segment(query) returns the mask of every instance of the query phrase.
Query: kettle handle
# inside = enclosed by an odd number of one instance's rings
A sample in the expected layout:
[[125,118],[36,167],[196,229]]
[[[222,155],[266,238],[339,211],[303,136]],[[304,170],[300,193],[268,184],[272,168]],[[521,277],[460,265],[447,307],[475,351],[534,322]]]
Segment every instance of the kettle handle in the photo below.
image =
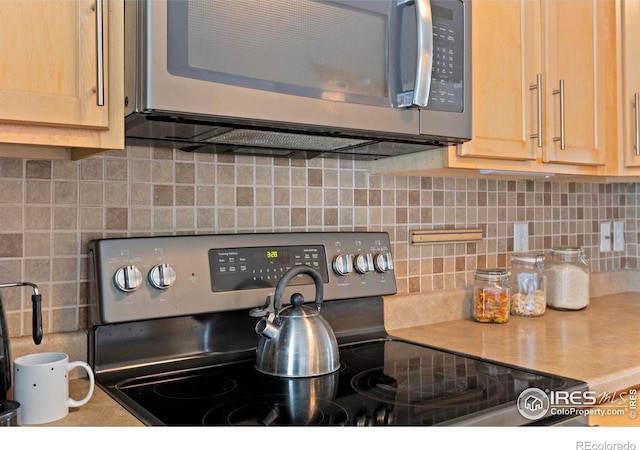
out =
[[282,303],[281,299],[285,289],[291,280],[298,275],[304,273],[309,275],[313,279],[316,288],[315,299],[315,303],[318,310],[320,310],[323,296],[323,287],[321,275],[314,269],[305,265],[293,267],[286,272],[278,282],[274,295],[274,309],[277,315]]

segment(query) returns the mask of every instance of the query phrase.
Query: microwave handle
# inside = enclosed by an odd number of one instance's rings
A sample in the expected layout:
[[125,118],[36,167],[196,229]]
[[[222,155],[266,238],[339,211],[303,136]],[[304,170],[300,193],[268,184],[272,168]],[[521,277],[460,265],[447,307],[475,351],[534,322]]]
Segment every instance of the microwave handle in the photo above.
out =
[[416,68],[414,86],[414,90],[401,92],[397,94],[397,104],[400,108],[415,106],[424,107],[428,104],[431,84],[431,78],[433,59],[433,26],[430,0],[397,0],[397,6],[415,6],[416,20],[416,33],[417,41]]
[[431,6],[430,0],[415,0],[416,17],[417,25],[417,61],[415,83],[413,98],[413,104],[422,107],[426,107],[429,99],[433,59],[433,28]]

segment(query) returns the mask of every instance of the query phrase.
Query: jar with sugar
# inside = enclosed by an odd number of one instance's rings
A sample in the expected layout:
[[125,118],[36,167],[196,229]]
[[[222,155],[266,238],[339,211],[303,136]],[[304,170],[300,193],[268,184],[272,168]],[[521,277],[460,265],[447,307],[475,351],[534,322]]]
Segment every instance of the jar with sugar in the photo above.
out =
[[589,285],[590,281],[590,271],[589,264],[585,257],[584,252],[581,247],[554,247],[549,251],[551,258],[546,268],[547,282],[547,306],[561,310],[580,310],[585,308],[589,305],[590,295]]

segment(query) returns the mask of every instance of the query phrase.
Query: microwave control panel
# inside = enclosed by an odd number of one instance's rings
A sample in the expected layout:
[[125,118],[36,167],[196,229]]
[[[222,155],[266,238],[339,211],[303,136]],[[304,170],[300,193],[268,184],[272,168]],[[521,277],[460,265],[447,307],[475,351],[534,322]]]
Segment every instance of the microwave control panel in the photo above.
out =
[[456,112],[462,112],[464,103],[464,91],[463,87],[464,69],[464,20],[464,9],[461,1],[432,1],[431,5],[433,29],[433,51],[432,74],[429,103],[427,109],[432,110]]

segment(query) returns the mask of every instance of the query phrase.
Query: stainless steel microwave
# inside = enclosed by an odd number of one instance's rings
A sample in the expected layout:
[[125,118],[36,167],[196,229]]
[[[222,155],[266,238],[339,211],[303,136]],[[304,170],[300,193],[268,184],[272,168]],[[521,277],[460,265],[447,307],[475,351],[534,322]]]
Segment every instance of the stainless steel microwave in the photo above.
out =
[[125,76],[126,134],[128,142],[171,147],[186,151],[264,155],[306,158],[320,156],[374,159],[462,142],[471,139],[471,0],[126,0],[125,5]]

